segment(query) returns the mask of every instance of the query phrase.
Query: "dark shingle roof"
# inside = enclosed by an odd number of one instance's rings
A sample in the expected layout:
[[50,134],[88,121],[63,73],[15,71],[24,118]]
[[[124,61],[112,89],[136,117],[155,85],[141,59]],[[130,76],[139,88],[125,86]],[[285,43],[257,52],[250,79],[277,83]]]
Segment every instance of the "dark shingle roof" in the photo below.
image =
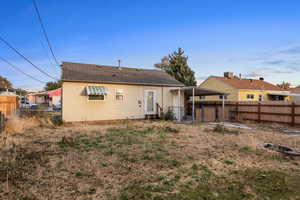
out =
[[158,70],[139,69],[135,68],[109,66],[90,64],[73,63],[69,62],[62,62],[62,81],[80,82],[103,83],[117,83],[124,84],[147,85],[170,86],[184,86],[184,85],[165,72]]

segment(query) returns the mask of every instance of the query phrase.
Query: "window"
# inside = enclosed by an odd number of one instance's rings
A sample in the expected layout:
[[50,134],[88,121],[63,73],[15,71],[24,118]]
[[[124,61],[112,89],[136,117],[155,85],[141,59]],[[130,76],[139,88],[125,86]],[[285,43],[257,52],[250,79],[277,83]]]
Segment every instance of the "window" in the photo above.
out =
[[92,100],[92,101],[96,100],[100,100],[101,101],[105,100],[105,95],[89,95],[88,98],[88,100]]
[[259,101],[262,101],[263,99],[262,95],[260,93],[259,97]]
[[205,96],[199,96],[200,101],[201,100],[205,100]]
[[[222,94],[221,96],[220,94],[219,99],[222,100],[223,98]],[[228,99],[227,98],[227,95],[224,95],[224,100]]]
[[85,88],[87,96],[89,101],[104,101],[106,99],[107,93],[107,88],[106,88],[102,86],[88,86]]
[[120,101],[124,100],[124,93],[123,89],[116,89],[116,100],[120,100]]
[[247,94],[247,99],[254,99],[254,94]]

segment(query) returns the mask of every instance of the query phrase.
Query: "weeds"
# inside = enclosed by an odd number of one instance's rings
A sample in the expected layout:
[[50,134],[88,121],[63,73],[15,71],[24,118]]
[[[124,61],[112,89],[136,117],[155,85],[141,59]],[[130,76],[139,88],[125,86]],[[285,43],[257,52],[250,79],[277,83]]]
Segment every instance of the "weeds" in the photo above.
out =
[[87,199],[112,199],[187,200],[199,200],[274,199],[300,199],[299,188],[300,182],[299,160],[273,156],[277,154],[256,149],[257,145],[265,142],[278,143],[297,148],[300,138],[283,136],[269,132],[239,130],[246,134],[232,135],[208,134],[205,130],[211,127],[204,124],[200,127],[162,122],[134,122],[117,125],[104,125],[64,126],[53,129],[39,127],[27,129],[25,134],[7,134],[1,143],[9,145],[0,147],[0,199]]
[[[183,181],[180,177],[165,177],[158,179],[151,180],[147,183],[139,182],[139,184],[133,183],[126,186],[121,190],[119,195],[116,199],[120,200],[133,199],[133,200],[144,199],[157,200],[155,199],[174,200],[180,200],[185,199],[194,200],[203,199],[229,200],[252,199],[254,198],[252,191],[256,191],[257,199],[288,199],[291,197],[299,197],[300,193],[298,186],[300,182],[300,176],[295,177],[288,174],[276,171],[266,171],[258,169],[247,169],[244,171],[232,171],[229,176],[219,176],[211,174],[204,179],[201,179],[201,175],[197,176],[190,176],[189,180]],[[192,170],[197,171],[199,170],[208,173],[206,167],[199,168],[197,165],[193,165]]]
[[237,130],[231,130],[222,125],[218,124],[219,125],[216,125],[212,131],[216,133],[225,134],[237,134],[241,133]]

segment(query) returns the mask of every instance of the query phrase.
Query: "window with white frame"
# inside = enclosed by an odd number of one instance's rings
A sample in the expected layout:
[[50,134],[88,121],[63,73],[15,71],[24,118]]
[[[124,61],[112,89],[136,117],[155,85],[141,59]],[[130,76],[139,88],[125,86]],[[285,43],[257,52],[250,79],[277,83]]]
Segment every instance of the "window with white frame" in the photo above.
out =
[[115,95],[116,100],[120,101],[124,100],[124,90],[122,89],[116,89],[116,95],[115,93],[116,97]]

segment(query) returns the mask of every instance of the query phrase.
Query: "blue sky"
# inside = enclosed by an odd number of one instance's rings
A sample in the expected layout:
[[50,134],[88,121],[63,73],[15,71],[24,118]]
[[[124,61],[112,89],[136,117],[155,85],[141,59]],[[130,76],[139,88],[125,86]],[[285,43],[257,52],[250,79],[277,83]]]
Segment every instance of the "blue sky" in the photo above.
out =
[[[109,65],[116,65],[118,59],[122,59],[122,65],[141,68],[153,68],[153,64],[159,62],[161,58],[181,46],[189,57],[189,64],[200,81],[210,75],[222,75],[224,71],[232,71],[245,77],[252,78],[264,76],[266,80],[275,83],[288,81],[295,85],[300,84],[300,1],[262,0],[241,1],[219,0],[188,0],[184,1],[172,0],[132,0],[128,1],[106,0],[37,0],[39,8],[55,53],[60,61],[67,61]],[[16,47],[36,64],[52,75],[59,76],[59,69],[49,61],[50,53],[44,40],[32,2],[28,0],[3,0],[0,9],[0,35]],[[26,77],[3,63],[0,63],[0,75],[6,77],[13,82],[15,87],[34,89],[40,89],[44,85]],[[45,81],[50,81],[50,79],[37,71],[4,45],[0,43],[0,55],[22,68],[26,72]]]

